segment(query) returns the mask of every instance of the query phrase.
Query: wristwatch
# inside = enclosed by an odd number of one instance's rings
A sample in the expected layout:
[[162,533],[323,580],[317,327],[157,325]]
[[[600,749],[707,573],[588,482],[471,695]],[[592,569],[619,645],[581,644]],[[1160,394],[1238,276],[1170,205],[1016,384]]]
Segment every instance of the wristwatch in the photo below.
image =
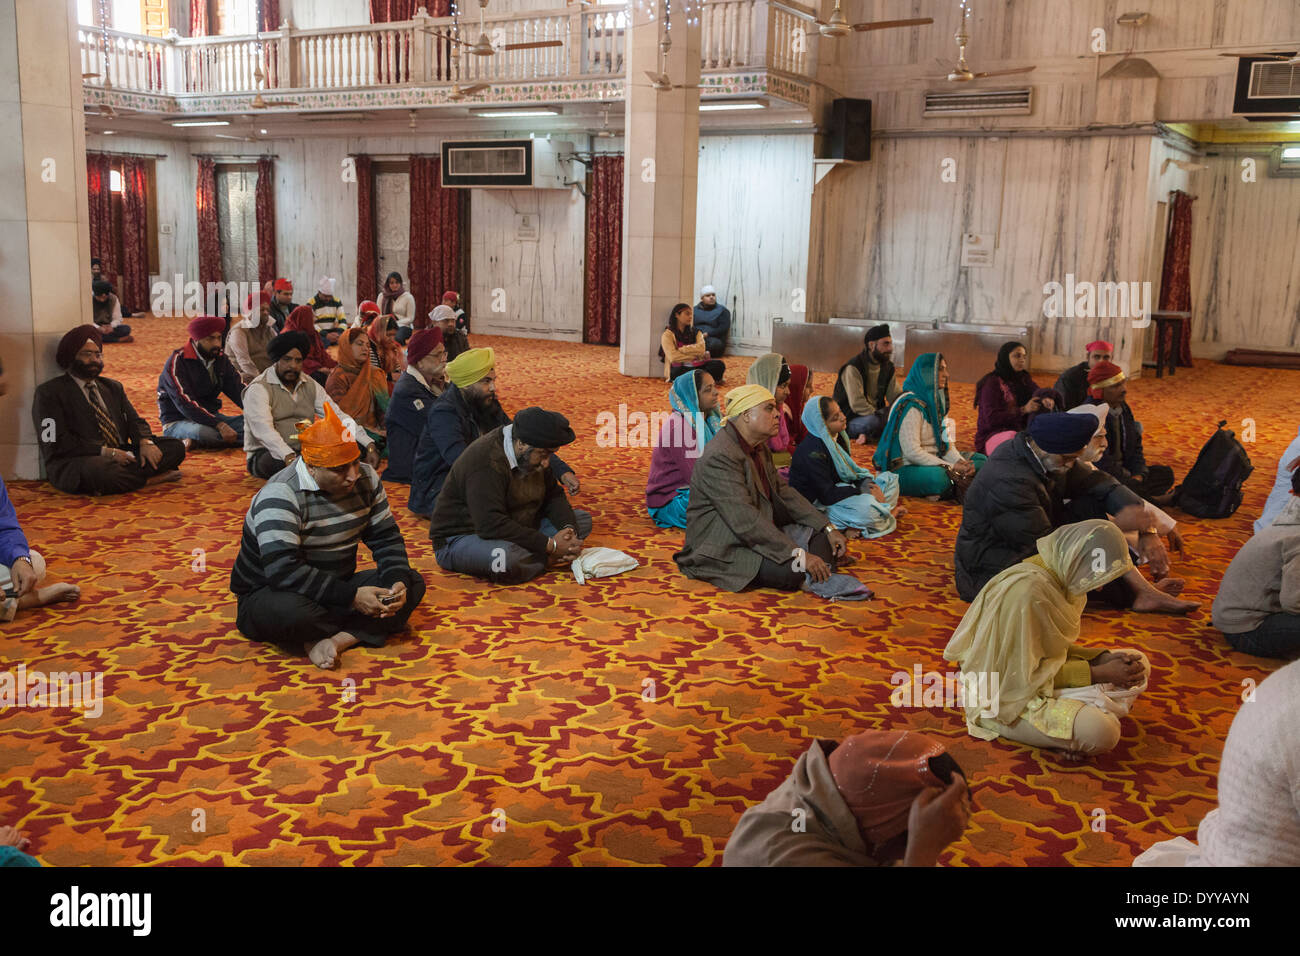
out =
[[34,568],[34,564],[30,556],[31,555],[23,555],[16,559],[15,564],[18,561],[24,561],[30,565],[28,566]]
[[823,530],[825,533],[829,534],[838,531],[836,527],[833,523],[829,523]]

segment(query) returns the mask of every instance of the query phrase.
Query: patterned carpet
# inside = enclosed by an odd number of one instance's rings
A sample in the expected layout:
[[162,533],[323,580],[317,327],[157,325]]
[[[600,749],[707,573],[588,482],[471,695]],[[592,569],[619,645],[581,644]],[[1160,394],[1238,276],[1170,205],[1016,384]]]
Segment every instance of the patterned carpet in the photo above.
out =
[[[33,482],[9,487],[31,541],[48,556],[52,579],[80,582],[84,597],[77,607],[28,612],[0,630],[0,669],[103,671],[107,701],[98,720],[68,710],[15,709],[0,717],[0,822],[21,825],[47,864],[272,864],[301,866],[387,864],[716,865],[740,812],[782,780],[809,742],[873,727],[909,726],[942,737],[973,781],[976,809],[968,836],[945,857],[951,865],[1122,865],[1159,838],[1191,831],[1214,802],[1218,758],[1245,679],[1260,680],[1277,665],[1231,652],[1207,619],[1217,580],[1258,514],[1282,449],[1294,435],[1298,372],[1199,365],[1165,380],[1142,379],[1129,395],[1147,430],[1148,453],[1184,474],[1218,419],[1255,418],[1259,433],[1244,507],[1230,520],[1183,522],[1191,553],[1175,566],[1206,610],[1185,619],[1089,612],[1083,641],[1143,648],[1155,671],[1116,751],[1087,765],[1070,765],[1026,747],[970,739],[956,710],[891,708],[891,673],[921,667],[948,671],[940,652],[964,610],[950,584],[951,552],[960,513],[951,505],[918,502],[893,536],[855,546],[861,575],[878,593],[869,604],[829,605],[807,595],[724,594],[679,576],[671,559],[682,534],[655,529],[642,510],[649,450],[596,447],[596,415],[625,401],[633,411],[666,408],[664,383],[621,377],[613,348],[483,337],[498,350],[502,400],[511,411],[536,403],[568,412],[580,439],[565,455],[583,480],[577,503],[595,516],[593,543],[624,549],[643,563],[634,573],[579,586],[566,571],[508,591],[438,571],[422,524],[405,511],[405,489],[389,485],[413,561],[431,586],[410,633],[379,650],[348,650],[340,670],[326,673],[238,635],[227,582],[254,482],[236,451],[192,454],[181,481],[118,499],[69,498]],[[124,381],[139,410],[156,423],[155,381],[165,354],[184,339],[182,320],[136,319],[137,343],[106,348],[106,374]],[[952,388],[960,445],[968,448],[974,425],[968,384]],[[739,384],[749,359],[732,359],[727,384]]]

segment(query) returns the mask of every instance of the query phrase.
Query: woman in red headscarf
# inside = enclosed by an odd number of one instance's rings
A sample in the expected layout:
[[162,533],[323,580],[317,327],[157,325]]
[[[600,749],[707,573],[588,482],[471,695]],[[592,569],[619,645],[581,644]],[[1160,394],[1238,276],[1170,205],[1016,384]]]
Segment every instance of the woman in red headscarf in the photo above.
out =
[[813,395],[812,375],[809,368],[804,365],[790,364],[791,375],[788,385],[788,394],[783,409],[783,414],[790,437],[790,449],[795,448],[807,434],[807,429],[802,420],[802,414],[806,403]]
[[390,393],[395,382],[404,370],[405,366],[402,349],[396,338],[399,326],[397,318],[392,315],[378,315],[372,320],[366,329],[370,351],[370,364],[384,372],[387,380]]
[[324,347],[315,326],[315,314],[309,305],[300,305],[291,312],[285,324],[285,331],[299,331],[306,335],[310,344],[308,355],[304,357],[303,372],[310,375],[322,385],[326,384],[330,370],[336,367],[338,363],[329,354]]

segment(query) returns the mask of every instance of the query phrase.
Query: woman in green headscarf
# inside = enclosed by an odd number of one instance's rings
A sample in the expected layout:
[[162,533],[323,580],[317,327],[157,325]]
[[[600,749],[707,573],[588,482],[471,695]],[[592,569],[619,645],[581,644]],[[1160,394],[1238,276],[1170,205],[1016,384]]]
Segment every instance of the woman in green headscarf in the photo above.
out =
[[915,359],[902,386],[902,392],[893,403],[873,459],[877,469],[893,471],[898,477],[901,494],[912,497],[938,498],[949,494],[953,486],[953,476],[972,476],[987,460],[983,454],[964,455],[957,450],[952,439],[952,422],[946,418],[948,410],[948,375],[946,363],[940,353],[925,353]]
[[1037,554],[999,573],[980,590],[942,654],[959,665],[968,733],[986,741],[999,736],[1029,745],[1060,750],[1068,757],[1079,758],[1113,749],[1120,737],[1120,719],[1147,685],[1150,664],[1140,651],[1083,648],[1076,645],[1088,592],[1122,576],[1133,567],[1124,535],[1112,521],[1094,519],[1061,527],[1037,541]]

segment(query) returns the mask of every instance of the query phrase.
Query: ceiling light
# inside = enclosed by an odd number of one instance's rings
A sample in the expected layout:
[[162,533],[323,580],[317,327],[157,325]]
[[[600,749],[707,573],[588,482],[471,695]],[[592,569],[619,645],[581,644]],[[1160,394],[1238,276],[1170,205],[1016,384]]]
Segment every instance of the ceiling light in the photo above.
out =
[[189,127],[201,127],[230,126],[230,120],[219,120],[211,119],[209,120],[191,120],[174,122],[169,124],[176,128]]
[[112,130],[105,130],[101,132],[104,135],[114,135],[116,131]]
[[1290,161],[1300,160],[1300,147],[1287,147],[1282,150],[1282,156],[1283,160]]
[[484,118],[509,117],[538,117],[559,115],[560,111],[558,108],[535,108],[531,109],[476,110],[471,110],[471,115]]
[[758,100],[725,100],[721,101],[700,102],[699,111],[726,111],[743,110],[766,109],[766,103]]
[[266,135],[268,131],[264,128],[260,129],[260,135]]

